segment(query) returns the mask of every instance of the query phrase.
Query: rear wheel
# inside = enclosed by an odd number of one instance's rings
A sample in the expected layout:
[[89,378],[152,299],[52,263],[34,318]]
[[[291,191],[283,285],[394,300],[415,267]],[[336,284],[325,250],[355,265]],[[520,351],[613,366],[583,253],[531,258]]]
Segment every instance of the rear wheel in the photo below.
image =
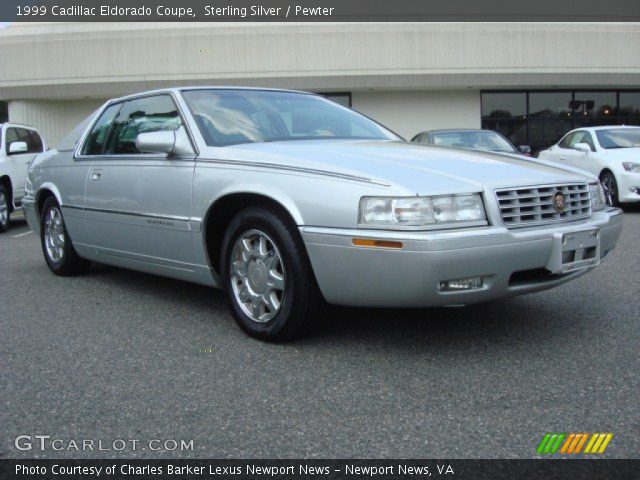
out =
[[66,229],[60,207],[57,202],[53,197],[49,197],[44,203],[41,216],[41,244],[46,263],[52,272],[57,275],[67,276],[84,272],[89,268],[90,262],[79,257],[73,246]]
[[225,288],[235,321],[248,334],[261,339],[272,341],[283,341],[302,336],[312,328],[320,314],[323,302],[301,238],[295,226],[281,213],[274,209],[251,207],[242,211],[233,219],[226,232],[222,247],[222,274]]
[[617,206],[619,204],[619,200],[617,182],[613,173],[609,171],[606,171],[601,174],[600,179],[606,194],[611,198],[611,202],[613,206]]
[[0,233],[4,233],[8,230],[10,223],[10,201],[8,193],[5,186],[0,185]]

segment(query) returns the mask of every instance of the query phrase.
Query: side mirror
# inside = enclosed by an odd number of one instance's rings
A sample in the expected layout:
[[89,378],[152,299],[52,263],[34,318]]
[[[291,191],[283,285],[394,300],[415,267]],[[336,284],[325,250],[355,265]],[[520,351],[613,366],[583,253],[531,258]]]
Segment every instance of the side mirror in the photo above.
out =
[[15,141],[17,142],[12,142],[9,146],[8,155],[15,154],[27,153],[28,149],[27,143],[23,141]]
[[520,145],[518,148],[518,149],[523,155],[530,156],[531,154],[531,147],[528,145]]
[[137,150],[143,153],[155,153],[168,154],[172,153],[175,143],[175,131],[155,131],[151,132],[141,133],[137,135],[135,143]]
[[189,139],[183,126],[176,130],[165,130],[142,133],[138,134],[135,142],[137,150],[143,153],[155,153],[171,155],[186,155],[194,153]]
[[588,144],[584,143],[578,143],[573,146],[573,147],[575,150],[583,153],[587,153],[591,152],[591,148]]

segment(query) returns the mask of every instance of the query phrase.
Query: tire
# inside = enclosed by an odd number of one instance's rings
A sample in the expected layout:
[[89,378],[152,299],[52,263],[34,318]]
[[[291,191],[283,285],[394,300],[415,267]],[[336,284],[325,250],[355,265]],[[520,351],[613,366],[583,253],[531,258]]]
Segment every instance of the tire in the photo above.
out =
[[247,334],[266,341],[279,342],[301,337],[311,330],[321,315],[324,304],[303,243],[296,226],[284,215],[274,208],[250,207],[236,214],[226,230],[221,249],[221,269],[224,286],[235,321]]
[[65,226],[61,210],[55,198],[50,197],[45,200],[42,210],[40,223],[41,239],[41,244],[45,260],[50,270],[56,275],[65,276],[75,275],[87,271],[90,266],[90,262],[79,257],[74,248]]
[[617,182],[615,177],[613,173],[609,171],[605,171],[600,175],[600,179],[607,195],[610,196],[611,200],[612,206],[619,206],[619,200]]
[[10,205],[11,201],[9,195],[5,186],[0,185],[0,233],[4,233],[9,229],[10,223]]

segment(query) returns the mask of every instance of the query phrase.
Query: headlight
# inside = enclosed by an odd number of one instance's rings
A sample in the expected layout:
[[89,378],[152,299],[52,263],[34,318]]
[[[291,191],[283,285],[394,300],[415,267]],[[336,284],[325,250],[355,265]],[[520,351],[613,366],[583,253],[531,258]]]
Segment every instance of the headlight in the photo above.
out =
[[622,163],[624,170],[636,173],[640,173],[640,163],[628,162],[624,162]]
[[480,194],[467,194],[461,195],[422,197],[403,197],[399,198],[385,197],[363,197],[360,202],[359,211],[359,225],[367,227],[408,228],[430,227],[441,228],[449,225],[453,227],[462,226],[483,225],[487,223],[484,206]]
[[601,183],[593,183],[589,185],[590,193],[591,198],[592,210],[600,210],[604,208],[606,204],[606,195],[603,188]]

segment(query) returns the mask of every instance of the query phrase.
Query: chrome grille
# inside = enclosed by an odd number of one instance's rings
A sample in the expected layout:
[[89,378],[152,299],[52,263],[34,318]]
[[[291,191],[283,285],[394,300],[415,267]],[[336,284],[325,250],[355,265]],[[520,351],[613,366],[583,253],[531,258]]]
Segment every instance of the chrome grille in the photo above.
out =
[[[549,185],[531,187],[525,187],[496,190],[496,196],[499,204],[502,220],[508,228],[574,220],[591,216],[591,202],[588,184],[579,184]],[[558,190],[565,196],[565,207],[562,214],[555,209],[553,198]]]

